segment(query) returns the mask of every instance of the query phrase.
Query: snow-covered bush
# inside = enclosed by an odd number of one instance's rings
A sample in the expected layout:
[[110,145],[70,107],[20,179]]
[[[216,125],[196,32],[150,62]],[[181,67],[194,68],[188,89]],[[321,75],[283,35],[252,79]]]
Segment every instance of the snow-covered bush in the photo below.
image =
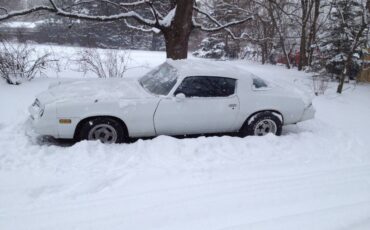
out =
[[204,58],[220,59],[226,56],[225,48],[226,46],[224,42],[216,38],[209,37],[211,38],[207,38],[203,39],[200,45],[200,48],[193,53],[194,56]]
[[79,63],[80,69],[82,71],[86,74],[88,72],[92,72],[96,74],[100,78],[123,78],[125,73],[128,69],[128,63],[130,60],[130,56],[129,52],[125,51],[113,50],[106,50],[100,51],[96,49],[84,49],[78,53],[78,58],[77,62]]
[[46,66],[51,60],[49,59],[50,55],[49,53],[40,54],[36,50],[25,43],[23,44],[16,44],[3,41],[0,44],[0,78],[4,78],[8,84],[18,85],[25,81],[29,81],[33,79],[37,74],[42,74],[46,67]]
[[[345,69],[348,58],[347,56],[340,54],[338,54],[326,62],[326,70],[327,72],[332,74],[337,77],[339,77]],[[349,79],[355,79],[360,71],[362,65],[362,61],[359,57],[359,53],[354,53],[356,54],[351,57],[351,61],[350,68],[346,70],[346,74]]]

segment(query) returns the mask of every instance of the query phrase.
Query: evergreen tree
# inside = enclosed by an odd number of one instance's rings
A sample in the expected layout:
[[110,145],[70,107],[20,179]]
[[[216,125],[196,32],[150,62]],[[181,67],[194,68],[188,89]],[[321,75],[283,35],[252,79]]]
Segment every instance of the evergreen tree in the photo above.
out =
[[326,62],[326,70],[330,73],[336,74],[340,79],[341,83],[338,89],[338,93],[341,93],[344,81],[346,77],[354,78],[357,75],[359,67],[361,47],[366,43],[365,31],[367,30],[366,9],[364,3],[360,0],[332,0],[332,10],[329,19],[329,25],[327,31],[323,36],[322,42],[320,46],[323,56]]

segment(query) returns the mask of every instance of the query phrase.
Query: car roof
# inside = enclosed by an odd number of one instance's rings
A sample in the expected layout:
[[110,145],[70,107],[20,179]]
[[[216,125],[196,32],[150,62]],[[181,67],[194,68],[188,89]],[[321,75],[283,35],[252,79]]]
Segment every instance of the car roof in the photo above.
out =
[[194,59],[176,60],[169,59],[165,62],[170,65],[176,69],[182,77],[193,76],[206,76],[225,77],[239,79],[244,78],[250,78],[254,75],[245,70],[238,67],[230,62],[222,61],[214,61]]

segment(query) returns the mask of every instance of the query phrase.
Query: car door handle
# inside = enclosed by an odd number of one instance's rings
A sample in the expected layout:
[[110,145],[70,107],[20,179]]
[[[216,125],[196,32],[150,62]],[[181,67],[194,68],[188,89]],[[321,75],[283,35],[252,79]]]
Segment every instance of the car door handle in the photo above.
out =
[[229,104],[229,106],[230,108],[235,109],[237,106],[237,104]]

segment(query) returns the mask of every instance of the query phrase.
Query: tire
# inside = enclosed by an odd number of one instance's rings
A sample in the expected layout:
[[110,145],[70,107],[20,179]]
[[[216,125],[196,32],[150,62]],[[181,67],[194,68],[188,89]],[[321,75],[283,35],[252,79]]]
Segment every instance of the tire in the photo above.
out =
[[269,134],[267,133],[271,133],[277,136],[280,136],[282,132],[282,127],[283,125],[281,119],[275,115],[271,112],[262,112],[253,116],[247,121],[245,123],[241,129],[239,134],[243,137],[248,136],[263,136]]
[[120,122],[115,119],[104,117],[99,117],[97,118],[92,118],[84,122],[81,127],[79,131],[78,140],[85,140],[94,141],[98,140],[105,144],[120,143],[127,142],[128,136],[124,128]]

